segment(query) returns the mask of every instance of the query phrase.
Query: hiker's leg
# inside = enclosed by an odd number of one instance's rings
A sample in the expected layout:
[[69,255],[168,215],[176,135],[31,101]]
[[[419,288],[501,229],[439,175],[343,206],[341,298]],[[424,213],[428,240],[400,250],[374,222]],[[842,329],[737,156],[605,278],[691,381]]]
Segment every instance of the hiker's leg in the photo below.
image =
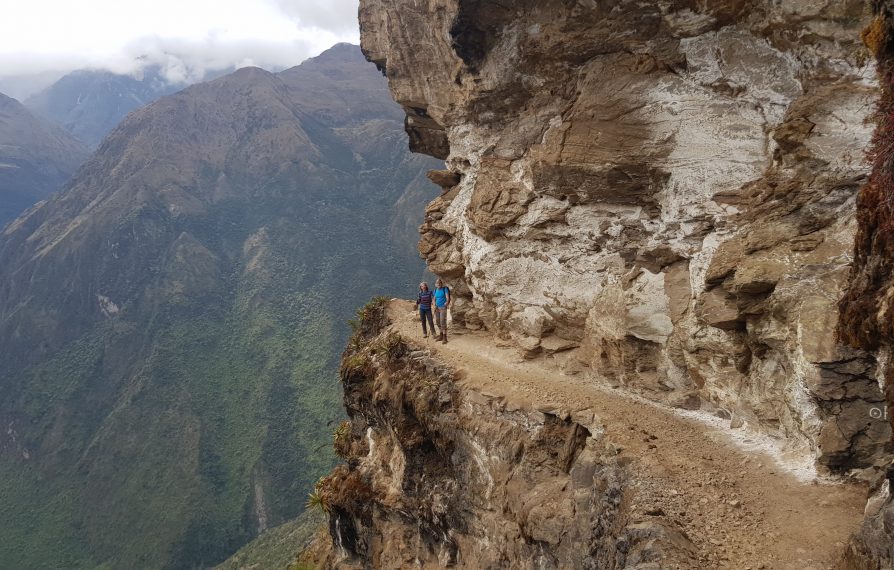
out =
[[426,326],[426,311],[422,308],[420,308],[419,311],[423,334],[425,337],[428,334]]
[[447,327],[446,318],[446,308],[437,308],[437,321],[438,327],[442,336],[446,334]]
[[428,320],[428,327],[430,330],[433,337],[435,333],[435,327],[432,313],[431,308],[427,310],[423,311],[423,331],[425,331],[426,326],[425,321]]

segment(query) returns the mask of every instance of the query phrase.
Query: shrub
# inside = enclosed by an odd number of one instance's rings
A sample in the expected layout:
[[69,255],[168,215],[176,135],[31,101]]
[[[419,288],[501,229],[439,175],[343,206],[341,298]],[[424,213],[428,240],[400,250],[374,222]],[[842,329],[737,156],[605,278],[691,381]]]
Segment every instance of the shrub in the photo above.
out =
[[392,331],[378,338],[371,348],[372,352],[378,356],[383,356],[389,358],[389,359],[399,355],[401,349],[403,345],[401,336],[397,332]]
[[345,356],[342,362],[340,376],[343,381],[348,379],[366,375],[371,365],[370,357],[364,352],[357,352],[357,353]]
[[350,453],[350,437],[351,425],[349,421],[345,420],[340,423],[333,435],[333,444],[336,454],[343,459],[347,459]]

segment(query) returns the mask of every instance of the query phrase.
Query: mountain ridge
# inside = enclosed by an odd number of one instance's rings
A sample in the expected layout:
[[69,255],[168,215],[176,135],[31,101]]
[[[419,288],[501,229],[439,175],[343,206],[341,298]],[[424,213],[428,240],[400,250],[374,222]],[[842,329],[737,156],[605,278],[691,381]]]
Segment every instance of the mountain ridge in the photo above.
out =
[[96,148],[102,140],[127,114],[163,96],[171,94],[185,87],[185,83],[173,83],[164,78],[159,67],[148,67],[138,76],[102,70],[86,69],[72,71],[39,92],[27,97],[23,103],[26,107],[47,120],[62,127],[90,148]]
[[0,93],[0,228],[32,206],[63,187],[67,180],[87,157],[89,152],[86,147],[61,129],[34,115],[18,101]]
[[[349,333],[345,322],[369,294],[395,294],[417,280],[423,268],[415,253],[388,230],[419,218],[395,206],[403,197],[427,192],[420,185],[433,162],[403,149],[400,120],[345,112],[335,97],[330,109],[265,70],[244,69],[211,82],[195,85],[136,110],[111,132],[63,192],[27,213],[0,233],[0,359],[0,424],[8,427],[0,441],[0,517],[41,525],[44,534],[30,537],[19,525],[0,530],[0,564],[20,567],[56,565],[168,568],[201,566],[220,562],[262,530],[298,515],[316,478],[332,465],[332,454],[319,448],[332,437],[330,423],[339,418],[336,372],[338,349]],[[389,103],[381,75],[355,56],[345,61],[361,95],[375,108]],[[317,74],[317,92],[337,91],[340,79]],[[42,508],[29,513],[28,493],[43,496]]]

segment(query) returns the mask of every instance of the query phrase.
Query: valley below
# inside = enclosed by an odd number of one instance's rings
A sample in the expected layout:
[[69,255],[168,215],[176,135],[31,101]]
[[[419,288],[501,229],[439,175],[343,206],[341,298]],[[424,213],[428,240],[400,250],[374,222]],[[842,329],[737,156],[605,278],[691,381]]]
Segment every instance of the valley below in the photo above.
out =
[[316,479],[336,464],[328,443],[340,417],[337,357],[349,334],[348,321],[368,296],[413,290],[424,269],[405,233],[420,222],[421,210],[412,203],[430,198],[424,173],[439,162],[405,151],[400,111],[389,98],[383,79],[363,58],[357,46],[343,44],[278,75],[251,67],[163,98],[130,114],[101,144],[62,191],[33,206],[0,232],[0,511],[0,568],[196,568],[217,565],[258,535],[301,514]]
[[[150,66],[141,79],[95,69],[72,73],[23,104],[0,95],[0,521],[0,569],[354,570],[415,568],[645,570],[894,570],[894,320],[894,4],[886,1],[735,0],[518,0],[359,0],[360,46],[340,43],[293,68],[274,73],[249,66],[193,86],[169,83]],[[443,341],[422,334],[414,298],[420,279],[449,286],[449,324]]]

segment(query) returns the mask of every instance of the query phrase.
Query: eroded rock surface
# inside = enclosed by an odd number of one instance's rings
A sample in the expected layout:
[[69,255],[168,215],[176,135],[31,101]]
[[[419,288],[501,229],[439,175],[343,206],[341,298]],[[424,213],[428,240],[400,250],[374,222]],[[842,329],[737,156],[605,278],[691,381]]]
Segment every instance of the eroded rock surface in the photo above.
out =
[[632,516],[630,505],[632,477],[594,414],[578,415],[539,410],[460,385],[455,371],[438,360],[430,351],[412,347],[386,325],[384,303],[366,308],[360,327],[342,361],[342,378],[349,421],[336,432],[335,448],[347,462],[318,484],[317,495],[330,514],[331,546],[314,560],[324,568],[523,568],[686,569],[698,566],[694,547],[676,523],[656,512],[649,516]]
[[455,319],[471,328],[487,328],[516,343],[527,357],[554,356],[594,377],[659,400],[710,409],[814,451],[819,466],[833,472],[881,467],[889,445],[890,427],[870,414],[881,401],[874,355],[836,343],[837,305],[848,279],[855,226],[855,195],[868,174],[862,157],[873,127],[867,121],[878,93],[872,68],[863,62],[860,31],[870,19],[862,1],[825,2],[756,0],[737,2],[546,0],[505,3],[483,0],[363,0],[360,10],[363,52],[387,74],[393,95],[406,111],[411,148],[446,159],[448,171],[431,175],[445,192],[428,206],[419,249],[433,271],[450,282],[456,295]]
[[[378,302],[362,311],[362,321],[343,358],[342,377],[349,418],[335,431],[335,449],[346,462],[318,484],[312,502],[330,510],[329,531],[304,558],[324,568],[565,568],[667,570],[766,568],[785,570],[834,567],[840,559],[848,536],[859,526],[865,500],[865,485],[801,479],[771,456],[736,444],[718,424],[685,418],[671,409],[550,369],[547,361],[523,362],[513,348],[495,346],[490,334],[475,330],[453,335],[447,345],[418,337],[418,320],[409,301]],[[809,523],[802,516],[805,505],[811,505]],[[387,306],[387,329],[382,316],[382,306]]]
[[[894,4],[887,1],[873,1],[871,5],[874,17],[861,36],[876,62],[881,91],[877,104],[876,125],[869,156],[872,160],[872,169],[868,181],[861,189],[857,203],[858,228],[854,251],[854,261],[847,290],[840,304],[839,337],[853,347],[877,352],[880,364],[878,374],[888,399],[873,408],[874,416],[880,420],[894,421],[894,368],[891,364],[891,350],[894,343],[894,328],[891,317],[894,279],[894,209],[891,204],[894,191],[894,167],[892,149],[894,138],[894,24]],[[866,506],[864,526],[850,543],[845,568],[862,570],[894,567],[894,496],[891,491],[894,483],[894,464],[890,464],[884,477],[875,482],[874,489]]]

